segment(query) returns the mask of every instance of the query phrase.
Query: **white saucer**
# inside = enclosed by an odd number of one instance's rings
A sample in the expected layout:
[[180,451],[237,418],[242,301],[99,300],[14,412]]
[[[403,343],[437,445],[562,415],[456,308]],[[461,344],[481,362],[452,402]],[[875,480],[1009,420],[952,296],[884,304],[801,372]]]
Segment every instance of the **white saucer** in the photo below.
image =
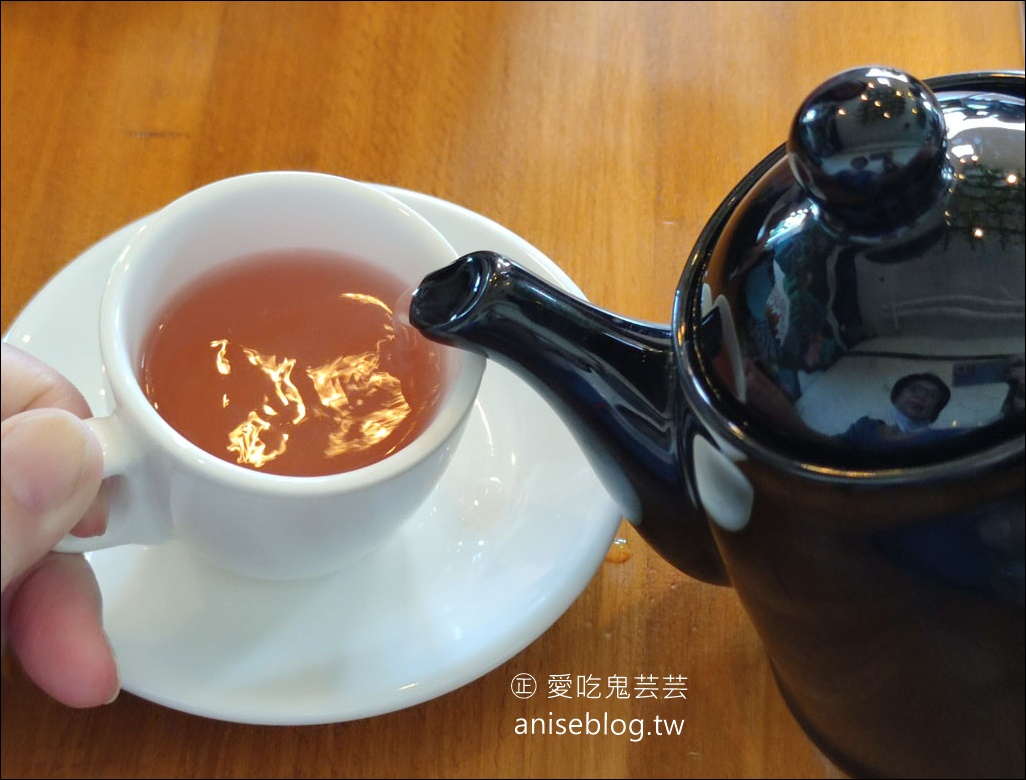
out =
[[[429,502],[388,545],[353,567],[322,578],[294,583],[267,583],[240,578],[206,565],[174,542],[156,547],[129,546],[89,555],[104,596],[105,624],[119,659],[124,690],[177,710],[234,722],[289,725],[337,722],[373,716],[412,706],[454,690],[504,663],[546,631],[583,591],[604,559],[622,517],[562,423],[539,397],[505,368],[489,363],[476,408],[454,462]],[[4,337],[60,369],[82,390],[97,414],[108,412],[95,321],[106,274],[138,222],[99,242],[54,277],[26,307]],[[506,229],[473,212],[421,194],[384,187],[435,224],[461,254],[484,248],[505,253],[576,294],[581,293],[550,259]]]

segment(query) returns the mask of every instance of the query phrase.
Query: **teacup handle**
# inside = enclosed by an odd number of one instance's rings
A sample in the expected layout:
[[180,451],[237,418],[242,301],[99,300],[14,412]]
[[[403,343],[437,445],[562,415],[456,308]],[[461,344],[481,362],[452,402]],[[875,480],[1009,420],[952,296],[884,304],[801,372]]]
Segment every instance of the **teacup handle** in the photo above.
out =
[[83,538],[67,535],[55,545],[54,550],[63,553],[84,553],[133,543],[154,544],[167,540],[170,536],[170,524],[164,511],[152,505],[152,491],[145,476],[142,454],[138,445],[124,428],[122,421],[115,415],[90,418],[85,421],[100,443],[103,455],[103,478],[107,480],[109,513],[107,530],[101,535]]
[[114,415],[103,417],[96,417],[85,420],[86,425],[90,428],[100,444],[103,456],[103,477],[107,478],[116,475],[125,473],[134,462],[138,460],[134,447],[123,430],[120,421]]

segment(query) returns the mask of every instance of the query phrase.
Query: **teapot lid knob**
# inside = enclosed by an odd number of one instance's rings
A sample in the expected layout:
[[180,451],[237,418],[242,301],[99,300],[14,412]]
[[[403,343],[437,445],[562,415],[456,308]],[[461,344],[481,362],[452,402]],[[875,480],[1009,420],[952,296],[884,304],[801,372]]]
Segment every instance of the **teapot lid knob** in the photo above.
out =
[[803,102],[793,120],[786,148],[791,170],[813,203],[817,204],[826,220],[844,231],[866,235],[886,233],[911,222],[924,212],[947,186],[944,117],[936,97],[926,85],[901,70],[879,67],[867,67],[843,71],[824,83]]

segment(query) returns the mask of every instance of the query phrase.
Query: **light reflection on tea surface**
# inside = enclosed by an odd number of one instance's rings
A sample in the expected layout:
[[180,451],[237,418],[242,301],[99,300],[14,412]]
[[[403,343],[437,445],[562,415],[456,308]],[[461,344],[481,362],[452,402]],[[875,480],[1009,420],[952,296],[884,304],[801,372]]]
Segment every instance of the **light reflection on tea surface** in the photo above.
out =
[[284,476],[324,476],[366,467],[408,446],[430,423],[442,392],[443,366],[441,351],[400,316],[410,284],[358,259],[314,250],[276,250],[229,262],[179,291],[157,315],[141,356],[141,382],[148,399],[164,420],[195,445],[229,463]]
[[[310,380],[317,404],[309,414],[327,414],[331,420],[331,428],[324,447],[326,457],[367,450],[387,438],[410,412],[411,408],[406,399],[399,379],[381,367],[383,349],[395,339],[395,330],[391,324],[392,310],[378,298],[364,294],[344,293],[340,297],[359,303],[379,307],[389,318],[375,350],[353,355],[341,355],[325,365],[300,368]],[[232,365],[228,353],[230,347],[237,346],[245,356],[246,362],[263,373],[270,386],[259,409],[247,410],[245,417],[227,436],[226,451],[236,454],[237,463],[259,468],[286,452],[291,430],[308,420],[307,404],[292,377],[297,362],[295,358],[266,355],[251,347],[231,344],[228,339],[215,339],[209,345],[217,350],[214,359],[216,371],[226,377],[232,373]],[[223,395],[224,406],[229,407],[233,401],[227,393]],[[290,408],[294,409],[289,418],[283,413]],[[282,410],[271,404],[276,399]]]

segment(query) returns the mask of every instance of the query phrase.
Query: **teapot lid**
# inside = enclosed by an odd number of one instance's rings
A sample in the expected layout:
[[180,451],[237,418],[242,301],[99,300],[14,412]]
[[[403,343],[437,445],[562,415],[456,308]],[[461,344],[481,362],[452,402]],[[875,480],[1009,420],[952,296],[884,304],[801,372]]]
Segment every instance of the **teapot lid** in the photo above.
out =
[[922,82],[892,67],[866,67],[841,72],[817,88],[797,110],[787,142],[766,158],[724,201],[700,237],[682,277],[673,311],[677,353],[693,409],[713,428],[798,460],[831,468],[883,469],[931,464],[997,447],[1023,447],[1024,268],[1026,261],[1024,158],[1024,78],[1022,73],[963,74]]

